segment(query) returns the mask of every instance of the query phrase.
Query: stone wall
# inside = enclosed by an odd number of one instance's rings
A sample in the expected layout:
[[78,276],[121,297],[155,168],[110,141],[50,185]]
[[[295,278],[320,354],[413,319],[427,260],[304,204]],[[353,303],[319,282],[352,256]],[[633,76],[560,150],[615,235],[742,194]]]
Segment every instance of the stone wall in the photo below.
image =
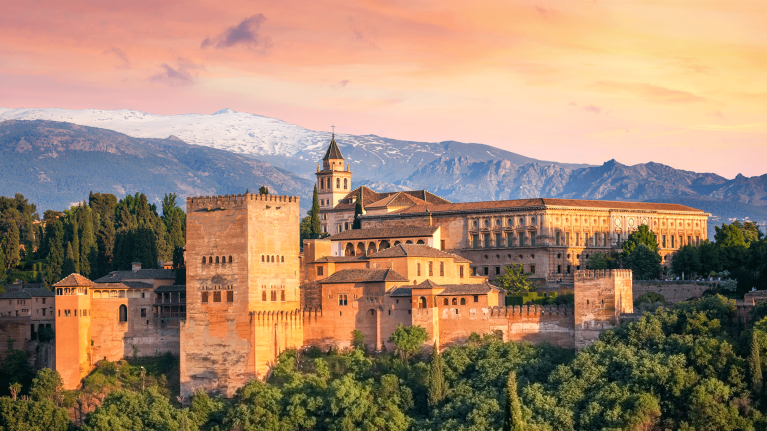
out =
[[631,270],[615,269],[617,270],[585,270],[577,271],[575,275],[574,294],[574,305],[575,347],[580,349],[594,342],[602,331],[619,326],[622,314],[633,314],[633,301],[632,274]]
[[633,281],[633,295],[635,299],[644,294],[650,292],[658,293],[664,296],[665,302],[669,304],[702,297],[704,291],[713,288],[712,284],[699,285],[695,282],[667,282]]

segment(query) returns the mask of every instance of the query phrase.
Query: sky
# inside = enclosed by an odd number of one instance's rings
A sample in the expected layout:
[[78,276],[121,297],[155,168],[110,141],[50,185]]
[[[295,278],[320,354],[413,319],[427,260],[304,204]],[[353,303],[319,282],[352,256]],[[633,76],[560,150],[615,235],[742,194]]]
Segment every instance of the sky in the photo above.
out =
[[405,140],[436,141],[451,140],[489,144],[530,157],[561,162],[600,164],[613,158],[627,165],[652,161],[695,172],[713,172],[728,178],[767,174],[767,2],[761,0],[462,1],[444,0],[275,1],[119,0],[0,0],[0,106],[11,108],[132,109],[158,114],[211,113],[227,108],[276,118],[311,129],[376,135]]

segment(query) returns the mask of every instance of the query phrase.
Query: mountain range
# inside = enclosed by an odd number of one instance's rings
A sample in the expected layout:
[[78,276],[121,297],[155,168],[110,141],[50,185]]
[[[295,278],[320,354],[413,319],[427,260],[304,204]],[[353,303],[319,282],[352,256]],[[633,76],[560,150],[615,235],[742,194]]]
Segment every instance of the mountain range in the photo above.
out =
[[[767,223],[767,175],[729,179],[713,174],[679,170],[657,163],[626,165],[610,160],[599,166],[538,160],[483,144],[449,141],[434,143],[398,140],[371,135],[336,134],[336,139],[354,175],[353,182],[384,191],[424,188],[455,202],[543,197],[671,202],[683,203],[712,213],[711,226],[736,218]],[[276,119],[224,109],[212,114],[188,114],[165,116],[129,110],[8,109],[0,107],[0,120],[41,120],[65,122],[111,130],[125,134],[121,141],[153,146],[157,152],[159,142],[173,142],[177,151],[185,144],[196,157],[211,151],[221,163],[250,166],[225,175],[210,169],[198,171],[195,163],[176,165],[176,175],[187,169],[185,176],[196,180],[183,181],[174,190],[185,196],[191,194],[226,193],[257,181],[303,198],[302,207],[306,205],[313,181],[313,175],[331,137],[331,133],[314,131]],[[111,190],[137,190],[134,182],[122,187],[123,179],[114,179]],[[103,139],[105,131],[83,128],[80,133],[93,133],[92,140]],[[162,176],[159,166],[153,166],[153,175]],[[136,169],[141,169],[141,160],[132,159]],[[162,160],[144,160],[149,166]],[[125,146],[120,154],[131,155]],[[9,193],[5,184],[0,193]]]

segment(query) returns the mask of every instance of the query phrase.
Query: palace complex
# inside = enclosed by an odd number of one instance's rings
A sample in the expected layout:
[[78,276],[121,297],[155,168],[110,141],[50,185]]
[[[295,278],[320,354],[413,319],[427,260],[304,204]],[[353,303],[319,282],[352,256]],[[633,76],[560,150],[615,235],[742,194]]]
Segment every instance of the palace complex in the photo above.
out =
[[[75,273],[55,284],[55,298],[48,298],[32,288],[12,293],[0,319],[15,319],[20,300],[31,301],[28,310],[48,310],[14,326],[19,342],[32,342],[24,330],[53,322],[56,333],[52,366],[61,373],[66,388],[76,388],[99,360],[172,353],[179,356],[181,396],[202,390],[230,397],[250,379],[265,378],[283,350],[308,346],[348,348],[357,329],[369,351],[394,350],[390,337],[398,326],[421,325],[428,333],[425,348],[464,342],[471,333],[494,333],[506,340],[546,341],[568,348],[581,348],[596,339],[602,330],[616,326],[625,315],[633,312],[633,288],[631,270],[585,271],[590,256],[618,249],[629,233],[647,224],[659,237],[661,254],[667,256],[684,244],[705,241],[707,213],[681,205],[538,198],[495,202],[452,203],[426,191],[379,193],[362,186],[352,190],[352,174],[333,138],[316,174],[323,230],[329,237],[299,241],[300,210],[298,197],[251,194],[187,198],[186,285],[174,285],[173,270],[142,269],[138,263],[129,271],[116,271],[93,282]],[[522,264],[545,292],[567,289],[575,293],[573,306],[507,306],[506,295],[493,281],[509,263]],[[351,229],[357,199],[362,199],[361,229]]]

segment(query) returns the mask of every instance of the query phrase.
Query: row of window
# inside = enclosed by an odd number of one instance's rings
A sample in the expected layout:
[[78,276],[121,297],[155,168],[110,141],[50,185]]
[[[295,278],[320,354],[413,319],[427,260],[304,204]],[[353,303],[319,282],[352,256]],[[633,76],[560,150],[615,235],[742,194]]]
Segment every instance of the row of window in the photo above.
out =
[[[491,227],[492,223],[490,219],[484,219],[482,222],[483,227],[487,228]],[[518,220],[517,226],[526,226],[526,221],[524,217],[519,217]],[[514,226],[514,220],[513,216],[506,219],[507,223],[506,226]],[[499,227],[503,226],[503,219],[497,218],[495,221],[495,226]],[[473,220],[471,226],[474,228],[478,228],[480,222],[477,220]],[[534,215],[530,220],[530,225],[535,226],[537,220]]]
[[[223,264],[227,263],[227,257],[225,256],[215,256],[215,261],[214,263],[214,258],[213,256],[207,257],[207,259],[204,255],[202,258],[202,264]],[[232,263],[233,259],[231,255],[229,256],[228,257],[228,263]]]
[[[332,190],[332,178],[327,177],[327,178],[319,178],[320,184],[320,190]],[[343,182],[343,188],[344,190],[348,189],[348,179],[344,177]],[[341,189],[341,178],[336,178],[336,189]]]
[[266,255],[262,255],[261,258],[261,262],[270,263],[284,263],[285,261],[285,257],[283,256]]
[[[458,298],[455,297],[451,298],[442,298],[442,306],[457,305],[466,305],[466,297],[462,297]],[[427,301],[425,297],[420,297],[418,303],[418,308],[427,308]],[[478,304],[479,300],[479,295],[473,295],[473,302]],[[438,298],[434,298],[434,306],[436,307],[438,303]]]
[[[435,262],[429,261],[428,264],[428,276],[434,276],[434,272],[433,263]],[[445,271],[444,262],[439,262],[439,276],[445,276]],[[421,277],[421,263],[417,263],[417,276]],[[463,277],[463,268],[464,267],[460,266],[460,277]]]
[[[275,290],[271,290],[270,293],[269,298],[271,302],[276,302],[277,300],[277,291]],[[280,290],[279,297],[280,295],[280,302],[285,302],[286,300],[285,290]],[[263,289],[262,294],[262,302],[267,302],[267,291]]]
[[480,235],[474,233],[471,237],[471,248],[493,248],[492,240],[495,235],[495,247],[513,247],[517,245],[521,247],[526,246],[536,246],[537,235],[536,232],[529,232],[529,243],[524,233],[520,233],[515,241],[515,235],[512,233],[505,235],[507,241],[504,241],[504,235],[500,233],[482,235],[482,241],[480,244]]
[[93,293],[93,298],[143,298],[148,297],[148,291],[127,290],[112,290],[108,291],[94,290]]
[[[215,291],[213,292],[202,292],[201,301],[203,303],[208,303],[210,298],[209,293],[212,293],[212,302],[222,302],[222,291]],[[226,302],[233,303],[233,291],[229,290],[230,291],[226,291]]]
[[[63,316],[66,317],[72,317],[70,316],[78,317],[78,309],[74,309],[74,310],[67,309],[63,310],[59,309],[58,311],[57,309],[58,317],[62,317],[62,310],[63,312]],[[81,309],[83,310],[79,310],[80,312],[80,316],[83,317],[87,317],[88,315],[88,310],[86,309]],[[122,308],[125,305],[121,305]]]
[[659,247],[663,248],[667,248],[667,244],[671,246],[668,248],[680,248],[685,245],[693,245],[700,246],[700,236],[696,236],[693,243],[693,236],[687,236],[687,242],[684,241],[684,236],[678,236],[678,242],[675,240],[677,236],[671,235],[668,236],[669,241],[667,243],[667,235],[661,235]]
[[[576,232],[571,236],[571,232],[564,232],[564,236],[561,232],[556,232],[555,237],[555,243],[558,247],[559,245],[570,246],[595,246],[607,247],[609,244],[608,238],[608,233],[604,232],[594,232],[592,236],[588,236],[584,234],[584,242],[581,241],[581,232]],[[617,233],[617,241],[621,243],[621,234]]]
[[[490,267],[483,267],[479,270],[478,267],[471,267],[472,275],[477,276],[480,270],[484,276],[490,276]],[[528,269],[527,273],[533,275],[536,273],[536,265],[530,265],[525,269]],[[495,270],[495,275],[501,275],[502,267],[496,265]]]

